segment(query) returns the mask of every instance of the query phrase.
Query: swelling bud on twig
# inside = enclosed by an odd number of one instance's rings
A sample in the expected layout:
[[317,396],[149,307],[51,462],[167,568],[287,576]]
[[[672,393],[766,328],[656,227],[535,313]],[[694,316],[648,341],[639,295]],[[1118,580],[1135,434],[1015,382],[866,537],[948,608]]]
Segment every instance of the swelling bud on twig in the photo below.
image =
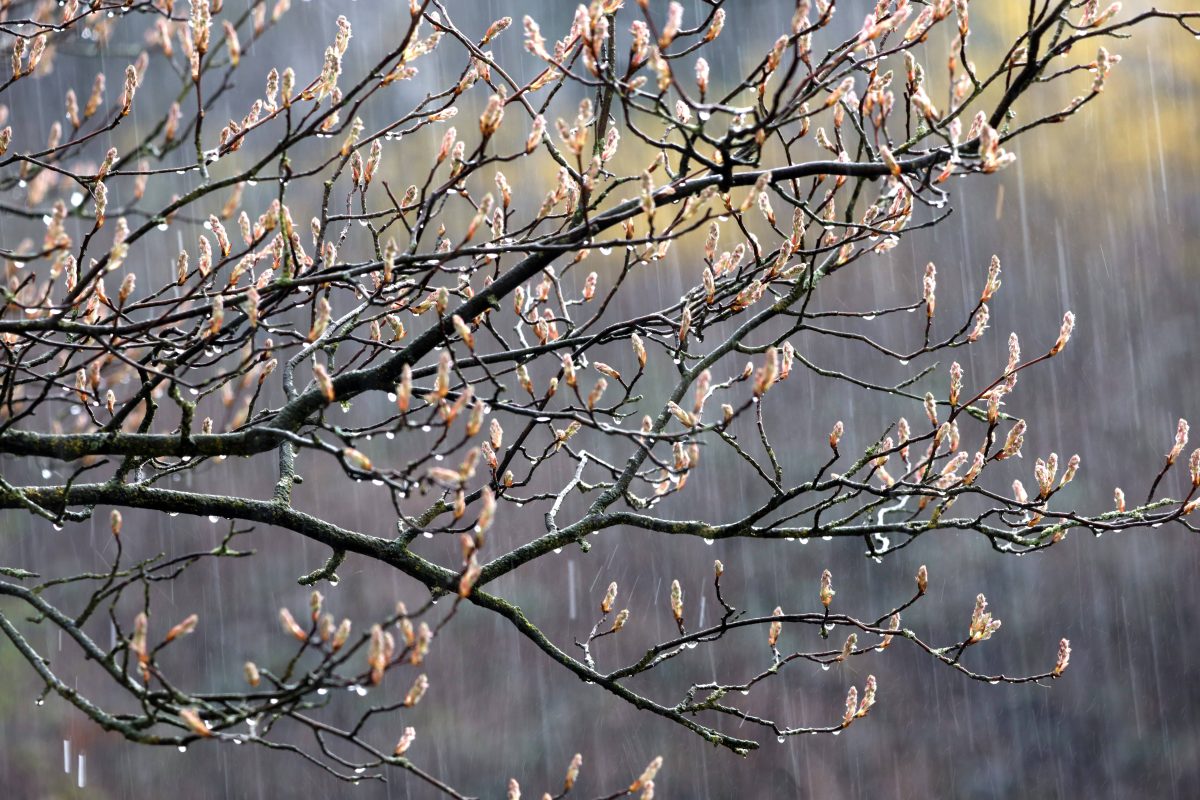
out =
[[829,608],[833,598],[836,593],[832,586],[832,576],[830,570],[825,569],[822,574],[820,580],[820,588],[819,595],[820,601],[825,608]]

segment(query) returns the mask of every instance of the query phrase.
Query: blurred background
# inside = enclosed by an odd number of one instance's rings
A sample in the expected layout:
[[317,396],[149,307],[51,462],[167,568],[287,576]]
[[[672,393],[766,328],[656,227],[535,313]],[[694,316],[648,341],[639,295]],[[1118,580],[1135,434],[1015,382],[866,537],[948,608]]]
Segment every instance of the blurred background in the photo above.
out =
[[[426,666],[432,686],[426,701],[378,733],[386,745],[409,723],[418,729],[412,759],[467,793],[497,798],[511,775],[531,797],[558,790],[572,753],[584,754],[579,796],[611,793],[660,754],[659,798],[791,797],[1200,797],[1200,657],[1196,645],[1200,541],[1178,528],[1098,538],[1078,531],[1046,554],[1003,557],[977,536],[935,533],[877,565],[852,542],[691,541],[615,529],[593,538],[590,553],[572,549],[527,566],[489,588],[518,604],[562,646],[587,633],[606,585],[615,579],[633,616],[629,628],[597,649],[601,667],[625,663],[672,629],[666,597],[671,579],[681,579],[691,614],[710,585],[712,559],[722,559],[730,602],[755,612],[815,608],[818,575],[831,568],[841,609],[870,618],[910,596],[917,566],[929,564],[931,593],[903,621],[939,644],[962,638],[976,593],[984,592],[1004,626],[995,639],[967,654],[969,667],[1017,675],[1048,670],[1064,635],[1074,647],[1069,673],[1050,688],[972,683],[897,643],[886,652],[825,671],[792,666],[743,701],[791,725],[825,725],[840,718],[845,691],[874,673],[881,689],[873,713],[838,737],[803,736],[780,743],[745,728],[763,747],[744,758],[711,747],[669,722],[638,712],[568,673],[490,614],[466,607],[433,649]],[[989,337],[957,355],[970,378],[1002,369],[1008,331],[1019,330],[1029,353],[1052,344],[1063,310],[1074,310],[1079,326],[1064,355],[1025,375],[1007,409],[1031,421],[1024,461],[1005,467],[1031,485],[1033,455],[1080,453],[1084,468],[1063,501],[1082,509],[1107,510],[1115,486],[1140,499],[1170,446],[1178,416],[1200,422],[1196,247],[1199,200],[1200,41],[1169,23],[1157,23],[1107,47],[1123,56],[1102,97],[1065,125],[1050,126],[1016,143],[1017,162],[999,175],[954,184],[955,213],[941,226],[907,236],[891,254],[863,262],[821,284],[820,307],[866,309],[916,301],[926,261],[939,265],[939,321],[949,329],[974,305],[993,252],[1005,264]],[[293,757],[250,747],[195,745],[187,753],[135,746],[102,731],[55,697],[35,707],[40,683],[6,641],[0,645],[0,782],[12,798],[115,798],[430,797],[430,790],[396,772],[389,783],[347,787]],[[156,621],[166,625],[197,611],[202,625],[164,664],[204,688],[238,685],[242,662],[281,660],[292,646],[278,631],[278,606],[302,609],[307,593],[294,580],[323,562],[325,550],[292,534],[261,528],[251,537],[259,558],[198,567],[154,596]],[[355,29],[346,71],[353,76],[405,30],[405,3],[297,1],[280,31],[249,49],[224,115],[240,117],[271,65],[313,76],[340,13]],[[862,448],[897,416],[920,417],[919,406],[864,393],[799,369],[772,393],[769,422],[788,468],[799,471],[822,461],[832,422],[845,419],[849,441]],[[40,520],[12,512],[0,516],[0,562],[52,574],[96,568],[112,555],[106,517],[57,532]],[[100,68],[113,88],[140,44],[115,38],[109,47],[58,53],[54,72],[10,102],[17,130],[46,131],[69,85],[82,92]],[[395,519],[379,490],[339,480],[335,466],[312,461],[298,504],[346,527],[386,536]],[[519,22],[493,45],[498,59],[531,76],[537,65],[522,51],[519,17],[533,13],[550,39],[567,29],[575,4],[546,0],[450,0],[458,25],[477,37],[494,18],[512,14]],[[725,32],[708,54],[715,84],[759,58],[792,13],[785,0],[732,0]],[[396,573],[351,556],[326,598],[331,611],[368,624],[401,600],[420,602],[419,587]],[[676,660],[668,674],[636,686],[665,702],[692,681],[741,679],[768,665],[758,632]],[[673,513],[725,521],[742,513],[759,489],[715,447]],[[214,545],[225,523],[128,512],[125,538],[138,551],[175,553]],[[666,304],[698,280],[701,239],[678,246],[613,315]],[[891,381],[930,363],[888,364],[845,339],[793,341],[816,364]],[[184,482],[188,488],[267,495],[275,467],[267,460],[210,464]],[[379,123],[458,75],[461,51],[421,63],[421,74],[372,109]],[[975,56],[982,64],[1011,36],[1023,3],[972,4]],[[61,673],[104,700],[106,686],[54,633],[25,626]],[[166,274],[179,244],[171,230],[135,249],[131,259],[148,279]],[[151,124],[178,87],[177,77],[155,74],[139,96],[132,123]],[[542,525],[534,512],[498,522],[493,553],[533,538]],[[900,314],[869,328],[881,340],[911,347],[920,341],[919,319]],[[544,162],[508,170],[514,186],[537,185],[523,201],[535,205],[554,177]],[[64,474],[62,464],[2,461],[0,469],[15,481]],[[420,143],[385,153],[384,176],[402,187]],[[851,33],[874,2],[839,2],[838,36]],[[408,678],[387,681],[364,703],[403,696]],[[25,223],[0,216],[0,239],[17,240]],[[473,129],[479,96],[464,101],[461,130]],[[815,632],[788,630],[784,641],[816,646]],[[650,153],[630,145],[621,156],[645,164]],[[449,563],[450,546],[416,545]],[[945,386],[945,365],[918,389]],[[79,753],[86,755],[86,789],[77,789]],[[688,23],[702,14],[701,2],[685,0]],[[1179,497],[1183,476],[1172,474],[1165,490]],[[1044,110],[1062,107],[1065,95],[1051,94]],[[927,46],[944,54],[947,33]],[[1124,14],[1150,6],[1127,2]]]

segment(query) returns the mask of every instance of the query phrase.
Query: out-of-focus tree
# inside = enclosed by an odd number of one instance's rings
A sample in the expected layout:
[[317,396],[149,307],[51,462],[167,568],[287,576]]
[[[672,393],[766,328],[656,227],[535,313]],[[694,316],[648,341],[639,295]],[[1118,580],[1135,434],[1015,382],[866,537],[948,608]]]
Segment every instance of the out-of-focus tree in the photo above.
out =
[[[356,53],[350,23],[340,18],[315,75],[264,65],[296,43],[270,43],[288,0],[225,8],[221,2],[3,2],[0,29],[12,66],[0,89],[0,186],[4,214],[29,237],[7,244],[0,345],[0,505],[65,526],[105,517],[114,541],[106,570],[45,576],[34,563],[0,565],[0,591],[29,614],[0,613],[0,631],[46,686],[102,727],[149,746],[225,741],[288,751],[349,782],[405,771],[456,798],[463,794],[420,766],[418,736],[404,710],[449,690],[421,672],[430,647],[465,647],[446,626],[465,603],[489,612],[590,686],[738,754],[759,747],[749,730],[773,738],[844,731],[887,695],[869,674],[826,719],[796,720],[750,712],[738,701],[784,670],[867,658],[890,647],[912,647],[970,681],[1044,684],[1063,675],[1072,652],[1066,639],[1023,675],[990,674],[971,658],[1001,627],[981,593],[958,641],[937,645],[902,623],[902,613],[925,597],[930,577],[922,566],[912,595],[864,617],[843,612],[831,572],[796,577],[803,590],[771,610],[738,611],[715,562],[710,595],[720,617],[705,623],[676,580],[663,611],[675,631],[625,665],[605,656],[605,644],[637,625],[611,582],[590,631],[557,643],[488,584],[619,526],[659,537],[846,540],[877,561],[922,539],[970,532],[1004,555],[1044,551],[1077,529],[1097,533],[1187,521],[1200,499],[1200,451],[1191,452],[1189,494],[1160,498],[1157,486],[1186,449],[1189,426],[1181,419],[1165,463],[1145,468],[1145,485],[1110,509],[1076,510],[1066,489],[1081,467],[1078,458],[1037,457],[1027,480],[997,487],[997,464],[1021,455],[1027,425],[1014,398],[1020,373],[1062,353],[1076,322],[1071,314],[1008,340],[1008,360],[986,375],[966,375],[958,363],[915,371],[897,383],[816,363],[805,352],[814,337],[838,337],[903,365],[978,342],[1000,287],[1000,259],[978,268],[978,301],[962,320],[937,315],[937,268],[930,262],[909,294],[880,309],[839,307],[821,292],[831,274],[862,271],[908,233],[945,220],[955,182],[1003,170],[1039,128],[1086,112],[1121,58],[1108,50],[1143,23],[1164,22],[1196,34],[1200,13],[1149,11],[1130,15],[1091,0],[1031,1],[999,57],[976,63],[967,0],[879,1],[851,38],[833,36],[834,3],[798,0],[789,30],[766,40],[745,74],[716,74],[705,48],[749,11],[706,0],[692,19],[681,4],[598,0],[579,7],[568,30],[544,32],[535,19],[464,20],[438,0],[410,0],[406,35],[385,52]],[[298,582],[333,585],[346,558],[383,562],[428,591],[428,600],[367,624],[333,616],[315,587],[305,614],[280,608],[281,636],[296,640],[288,659],[229,664],[226,684],[215,691],[186,685],[164,662],[204,620],[154,615],[152,589],[211,559],[270,558],[241,547],[253,525],[275,526],[329,547],[329,558]],[[773,386],[810,372],[893,398],[899,419],[852,431],[830,418],[828,441],[793,441],[769,414]],[[394,532],[358,531],[304,509],[303,463],[334,463],[345,481],[370,482],[394,509]],[[122,508],[228,520],[228,534],[211,550],[128,558]],[[744,654],[745,674],[652,693],[637,678],[747,627],[760,631],[761,650]],[[767,498],[729,519],[695,519],[687,512],[690,474],[736,464]],[[686,239],[703,249],[677,302],[632,317],[613,301]],[[118,47],[133,53],[111,91],[104,72],[60,98],[30,95],[62,49]],[[28,631],[39,625],[59,630],[129,701],[110,709],[63,680]],[[276,477],[270,497],[172,488],[229,458],[252,459]],[[408,686],[395,702],[361,708],[348,726],[326,714],[335,689],[360,694],[385,680]],[[453,78],[398,114],[390,97],[434,61]],[[134,132],[127,125],[145,81],[172,87],[177,99]],[[918,344],[909,347],[872,336],[871,320],[909,314]],[[235,80],[264,86],[239,120],[214,115]],[[544,526],[518,533],[519,546],[497,548],[488,534],[537,508]],[[524,36],[527,64],[500,63],[488,46],[498,37]],[[811,473],[787,474],[780,446],[823,453]],[[34,130],[24,105],[33,97],[66,113],[46,130]],[[611,796],[652,796],[659,758],[644,773]],[[167,254],[149,234],[174,228],[185,246]],[[1050,115],[1027,110],[1061,91],[1074,98]],[[582,762],[577,755],[557,796],[571,792]],[[386,162],[401,164],[406,186],[385,180]],[[911,387],[937,373],[941,391],[921,393]],[[180,194],[180,173],[198,182]]]

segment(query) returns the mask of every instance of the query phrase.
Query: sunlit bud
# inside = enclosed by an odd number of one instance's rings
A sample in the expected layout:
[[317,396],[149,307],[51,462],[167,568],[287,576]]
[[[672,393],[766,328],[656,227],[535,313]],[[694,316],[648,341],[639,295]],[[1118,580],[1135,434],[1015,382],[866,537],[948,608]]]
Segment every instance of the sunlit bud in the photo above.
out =
[[690,330],[692,314],[689,308],[685,307],[682,312],[680,320],[680,324],[678,334],[678,338],[681,345],[686,344],[686,340]]
[[1089,2],[1085,7],[1085,13],[1080,23],[1080,27],[1098,27],[1120,12],[1122,6],[1122,2],[1115,2],[1111,4],[1102,12],[1096,13],[1099,4]]
[[506,796],[506,800],[521,800],[521,793],[518,780],[509,778]]
[[957,420],[949,423],[943,423],[943,427],[949,426],[948,443],[950,450],[958,450],[960,443],[960,434]]
[[674,39],[678,33],[682,23],[683,7],[679,2],[671,2],[668,8],[667,16],[659,39],[659,47],[665,49]]
[[758,192],[757,199],[757,204],[760,211],[769,224],[775,225],[776,217],[771,204],[769,195],[766,191]]
[[1171,450],[1167,455],[1167,461],[1168,465],[1173,464],[1188,442],[1189,429],[1189,425],[1186,419],[1181,418],[1178,422],[1174,444]]
[[1075,322],[1075,318],[1073,313],[1069,311],[1064,314],[1063,320],[1058,339],[1050,351],[1050,355],[1055,355],[1060,352],[1067,343],[1073,330]]
[[677,624],[682,624],[683,616],[683,609],[682,590],[678,580],[673,580],[670,589],[670,605],[673,616]]
[[[899,613],[892,613],[889,619],[888,630],[891,631],[898,631],[900,627],[900,617]],[[894,634],[889,633],[883,637],[880,646],[881,650],[889,646],[893,638]]]
[[[473,438],[481,430],[485,414],[485,405],[481,402],[477,402],[471,406],[471,411],[467,421],[466,430],[466,435]],[[469,386],[468,391],[464,391],[462,397],[466,397],[470,393],[474,393]]]
[[924,399],[924,410],[932,426],[938,426],[938,421],[936,401],[931,392],[927,392]]
[[147,615],[143,612],[139,612],[135,617],[133,631],[129,644],[129,649],[138,657],[139,663],[145,665],[148,661],[149,654],[147,649],[148,619]]
[[534,118],[530,133],[526,141],[525,152],[530,154],[539,144],[544,136],[546,123],[544,117],[539,114]]
[[198,711],[193,708],[184,708],[178,712],[180,718],[193,732],[202,737],[208,738],[214,735],[200,716]]
[[696,420],[692,415],[673,401],[667,403],[667,410],[682,424],[688,428],[694,427]]
[[1114,502],[1116,511],[1123,514],[1126,510],[1126,502],[1123,490],[1119,487],[1114,489]]
[[721,8],[714,13],[713,20],[705,34],[704,41],[708,42],[712,41],[718,37],[722,31],[724,26],[726,15],[725,9]]
[[858,695],[857,688],[852,686],[849,690],[846,698],[845,709],[842,724],[844,726],[849,725],[853,720],[857,714],[858,708]]
[[437,371],[435,377],[433,391],[430,395],[437,400],[446,397],[449,392],[451,379],[451,371],[453,364],[453,360],[448,350],[444,350],[440,353]]
[[620,382],[621,378],[619,371],[603,362],[595,361],[597,362],[593,362],[593,366],[598,372]]
[[875,703],[875,699],[877,688],[877,683],[874,675],[869,675],[865,684],[864,691],[856,716],[861,717],[865,716]]
[[1004,393],[1003,387],[998,387],[989,391],[985,396],[987,403],[987,419],[990,424],[995,424],[999,417],[999,410]]
[[949,402],[951,406],[956,406],[962,389],[963,371],[961,365],[957,362],[953,362],[950,368],[951,384],[950,382]]
[[823,606],[829,607],[833,598],[836,593],[832,586],[832,576],[830,570],[826,569],[822,572],[820,580],[819,598]]
[[470,594],[482,571],[482,567],[476,562],[473,552],[466,567],[459,581],[458,591],[459,597],[468,597]]
[[371,668],[371,684],[376,684],[383,679],[384,668],[386,667],[386,657],[384,653],[383,626],[371,625],[371,642],[367,650],[367,666]]
[[314,622],[318,621],[320,617],[324,598],[321,592],[314,590],[310,595],[310,614],[311,618]]
[[725,424],[729,424],[734,419],[734,410],[732,405],[726,403],[721,405],[722,416]]
[[516,373],[519,385],[531,396],[535,394],[534,387],[525,364],[519,364],[516,369]]
[[412,387],[412,370],[410,364],[406,364],[402,366],[401,379],[395,390],[398,410],[403,413],[408,411],[411,403]]
[[1200,449],[1194,450],[1189,459],[1189,471],[1191,480],[1193,487],[1200,487]]
[[343,619],[332,634],[330,641],[331,649],[335,652],[345,645],[349,638],[352,627],[352,622],[348,619]]
[[1061,675],[1069,665],[1071,652],[1070,644],[1068,639],[1064,638],[1059,643],[1056,661],[1053,671],[1054,676]]
[[831,448],[836,452],[839,443],[844,433],[844,424],[840,419],[834,425],[829,436],[829,443]]
[[212,265],[212,252],[210,240],[202,234],[198,239],[199,258],[198,259],[197,268],[202,277],[207,277],[211,271]]
[[702,273],[702,284],[705,290],[706,301],[710,306],[715,300],[715,293],[716,289],[714,276],[711,270],[706,266]]
[[197,614],[192,614],[176,625],[169,630],[165,638],[165,642],[169,642],[175,639],[192,633],[196,628],[199,619]]
[[349,465],[357,469],[364,471],[369,471],[373,468],[370,460],[366,455],[355,449],[347,447],[342,449],[342,456]]
[[640,790],[647,784],[653,781],[662,765],[663,761],[662,757],[658,756],[650,762],[643,772],[630,786],[627,792],[632,792]]
[[484,138],[492,136],[498,129],[503,118],[504,110],[504,102],[500,95],[494,94],[490,96],[487,106],[480,118],[479,124],[481,132]]
[[106,185],[101,181],[97,181],[93,186],[92,190],[94,202],[95,220],[96,227],[101,227],[104,223],[108,200],[107,189]]
[[336,397],[336,391],[332,380],[328,372],[324,366],[315,362],[312,368],[313,376],[318,388],[328,403],[332,403]]
[[1021,455],[1020,451],[1023,444],[1026,425],[1025,420],[1018,420],[1010,430],[1007,436],[1002,451],[996,456],[999,460]]
[[604,392],[607,387],[607,382],[605,378],[601,377],[597,381],[591,392],[588,394],[587,403],[589,410],[594,410],[596,406],[600,401]]
[[645,368],[647,361],[647,353],[643,342],[640,336],[636,332],[631,335],[631,344],[636,358],[639,364],[640,368]]
[[257,687],[261,680],[260,672],[257,666],[254,662],[248,661],[244,663],[243,671],[246,682],[252,687]]
[[416,705],[422,698],[428,689],[429,682],[426,674],[419,674],[414,683],[405,696],[403,703],[404,707],[411,707]]
[[840,661],[844,661],[852,655],[857,645],[857,633],[852,633],[848,635],[837,660]]
[[[768,634],[768,643],[771,648],[775,648],[782,630],[782,623],[777,621],[770,624]],[[776,607],[772,613],[777,617],[783,615],[782,607]]]
[[982,641],[988,639],[1001,625],[1001,621],[993,618],[992,614],[986,611],[987,607],[987,600],[983,594],[978,594],[972,616],[970,630],[970,640],[975,641]]
[[1001,270],[1000,262],[997,256],[993,255],[990,264],[987,279],[981,297],[981,302],[985,303],[989,301],[1001,284],[999,277]]
[[935,312],[936,300],[936,266],[930,261],[926,267],[923,282],[923,299],[927,307],[927,317],[932,318]]
[[879,148],[879,154],[882,161],[892,175],[898,177],[900,176],[902,171],[900,163],[896,159],[888,147],[881,145]]
[[457,136],[456,128],[452,126],[445,131],[438,150],[436,158],[436,162],[440,164],[448,157],[455,144]]
[[575,786],[582,763],[582,756],[577,753],[573,757],[568,767],[564,783],[564,794],[571,791]]
[[469,349],[474,350],[474,337],[470,328],[460,315],[454,314],[452,317],[452,323],[456,332]]
[[312,326],[307,336],[307,341],[312,342],[317,340],[324,334],[328,327],[331,317],[331,307],[326,297],[322,296],[317,301]]
[[415,739],[416,733],[414,728],[410,726],[405,728],[401,737],[394,748],[393,755],[397,757],[401,757],[405,755]]
[[600,605],[601,614],[608,614],[611,610],[617,596],[618,586],[616,582],[611,582],[608,587],[605,595]]
[[290,635],[303,642],[308,641],[308,634],[298,624],[290,612],[287,608],[281,608],[279,612],[279,618],[284,631]]
[[779,363],[778,352],[774,346],[767,348],[764,359],[764,364],[756,373],[756,379],[754,389],[755,396],[762,396],[772,387],[779,377]]
[[125,70],[123,94],[121,101],[122,109],[121,113],[123,117],[128,114],[131,109],[134,97],[139,81],[137,70],[132,65],[128,65]]
[[989,310],[987,304],[982,304],[975,316],[975,320],[973,328],[968,337],[968,341],[973,342],[977,341],[987,329],[989,317]]

